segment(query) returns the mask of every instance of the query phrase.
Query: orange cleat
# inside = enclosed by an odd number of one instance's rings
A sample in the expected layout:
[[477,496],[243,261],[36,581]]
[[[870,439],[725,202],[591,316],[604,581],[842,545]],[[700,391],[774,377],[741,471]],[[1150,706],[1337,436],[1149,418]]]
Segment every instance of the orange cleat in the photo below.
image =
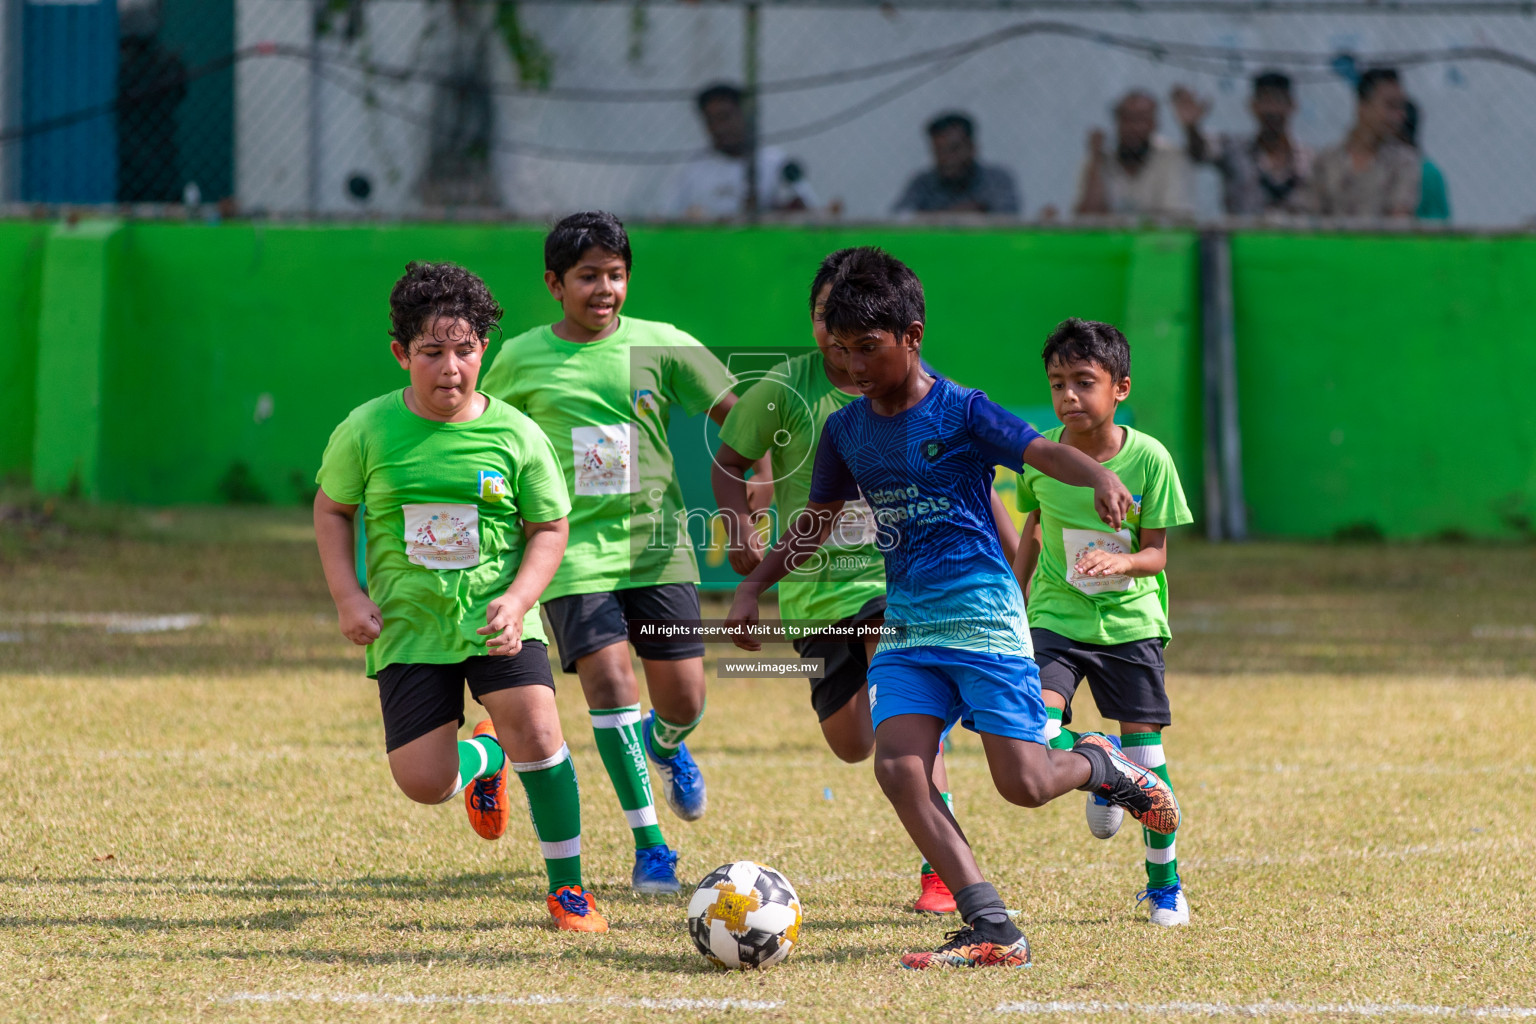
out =
[[937,950],[907,953],[900,958],[899,965],[906,969],[921,970],[942,967],[1028,967],[1031,962],[1031,951],[1026,937],[1021,932],[1015,942],[1004,944],[984,940],[969,926],[946,935],[946,943]]
[[956,912],[957,908],[953,895],[941,878],[934,871],[921,874],[921,894],[914,904],[912,909],[918,913],[943,914]]
[[[471,824],[477,834],[488,840],[499,839],[506,830],[509,818],[509,799],[507,777],[507,766],[504,761],[502,769],[489,778],[477,780],[464,790],[466,810]],[[492,722],[488,719],[478,723],[472,733],[473,737],[488,735],[495,739],[496,735]]]
[[565,886],[547,896],[547,904],[557,929],[577,932],[600,933],[608,931],[608,921],[595,910],[595,896],[580,886]]

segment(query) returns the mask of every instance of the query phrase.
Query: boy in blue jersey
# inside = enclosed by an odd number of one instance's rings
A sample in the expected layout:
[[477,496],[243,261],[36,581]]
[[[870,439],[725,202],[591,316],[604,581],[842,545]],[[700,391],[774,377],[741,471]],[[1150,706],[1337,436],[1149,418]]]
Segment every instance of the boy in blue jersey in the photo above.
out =
[[1171,791],[1156,774],[1125,759],[1103,735],[1083,734],[1072,750],[1051,750],[1045,743],[1046,716],[1021,598],[989,512],[993,466],[1001,464],[1021,472],[1026,464],[1071,485],[1093,488],[1096,512],[1115,530],[1124,519],[1132,499],[1115,474],[1076,449],[1047,440],[980,393],[928,375],[920,364],[925,312],[921,285],[908,267],[880,249],[864,248],[847,258],[836,275],[824,312],[827,328],[862,397],[829,417],[818,446],[809,502],[781,540],[739,587],[727,620],[744,650],[761,647],[748,628],[757,621],[759,595],[821,547],[844,503],[862,497],[874,508],[887,575],[887,628],[868,671],[877,779],[914,842],[953,892],[965,925],[936,950],[905,954],[901,966],[1023,966],[1031,961],[1028,940],[1009,917],[1002,899],[982,875],[964,835],[930,779],[942,729],[958,712],[963,726],[980,734],[998,792],[1012,803],[1034,807],[1075,789],[1091,791],[1124,808],[1154,832],[1176,829],[1180,812]]

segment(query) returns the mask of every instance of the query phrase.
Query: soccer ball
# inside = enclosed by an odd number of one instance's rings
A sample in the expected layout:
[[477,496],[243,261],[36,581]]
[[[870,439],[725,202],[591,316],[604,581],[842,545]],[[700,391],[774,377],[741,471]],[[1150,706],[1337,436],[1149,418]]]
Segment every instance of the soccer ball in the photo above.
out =
[[746,860],[723,865],[707,875],[699,884],[688,905],[688,929],[695,945],[702,955],[719,967],[741,969],[768,967],[786,958],[797,942],[802,919],[801,904],[793,887],[783,875],[771,868]]

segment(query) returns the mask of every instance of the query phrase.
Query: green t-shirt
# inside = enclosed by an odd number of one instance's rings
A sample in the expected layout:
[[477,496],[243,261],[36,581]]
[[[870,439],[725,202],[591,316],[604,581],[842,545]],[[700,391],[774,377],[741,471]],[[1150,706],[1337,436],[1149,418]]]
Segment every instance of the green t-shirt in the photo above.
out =
[[[324,493],[339,504],[364,504],[368,590],[383,615],[381,634],[366,650],[368,676],[391,664],[451,664],[486,652],[486,637],[475,632],[486,625],[486,606],[513,584],[525,545],[522,521],[545,522],[567,516],[570,506],[559,465],[549,441],[527,417],[493,397],[476,420],[457,423],[434,422],[410,412],[399,390],[360,405],[332,432],[316,480]],[[525,615],[523,638],[545,640],[537,604]]]
[[[774,496],[780,533],[803,510],[808,500],[814,458],[821,431],[829,415],[860,397],[840,391],[827,379],[820,351],[800,355],[774,367],[748,390],[730,412],[721,429],[721,441],[753,461],[771,450]],[[778,585],[782,618],[789,620],[806,620],[809,628],[820,628],[857,613],[869,600],[885,596],[884,560],[874,542],[875,525],[870,507],[863,500],[847,503],[822,556],[809,561],[810,570],[793,573]]]
[[[1027,466],[1019,482],[1016,501],[1020,511],[1041,510],[1042,547],[1032,581],[1027,611],[1029,623],[1079,641],[1106,645],[1153,638],[1169,639],[1166,574],[1149,577],[1081,577],[1071,569],[1084,550],[1096,546],[1118,553],[1138,552],[1141,529],[1169,527],[1192,522],[1173,459],[1158,440],[1126,426],[1122,449],[1104,465],[1118,475],[1134,499],[1131,512],[1120,530],[1111,532],[1095,511],[1092,488],[1070,486]],[[1058,427],[1043,434],[1049,440],[1058,441],[1064,428]]]
[[675,403],[690,417],[713,407],[731,388],[734,380],[719,360],[695,339],[672,325],[624,317],[613,335],[595,342],[577,343],[559,339],[547,325],[507,340],[479,386],[527,415],[545,432],[557,452],[572,499],[569,547],[544,599],[676,582],[700,581],[668,438],[669,413]]

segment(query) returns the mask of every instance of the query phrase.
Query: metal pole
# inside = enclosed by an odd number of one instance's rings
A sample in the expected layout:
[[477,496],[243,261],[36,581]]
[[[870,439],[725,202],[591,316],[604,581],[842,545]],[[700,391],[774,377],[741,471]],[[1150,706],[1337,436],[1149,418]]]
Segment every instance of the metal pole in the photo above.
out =
[[1241,432],[1238,413],[1238,392],[1230,236],[1224,232],[1214,234],[1214,302],[1217,319],[1216,341],[1219,349],[1220,439],[1223,529],[1228,540],[1244,541],[1248,535],[1241,460]]
[[309,51],[308,77],[307,160],[307,213],[312,217],[319,213],[321,166],[321,59],[319,26],[325,0],[314,0],[311,4],[311,39]]
[[744,112],[748,134],[748,144],[746,172],[746,194],[744,198],[743,213],[749,222],[756,223],[759,219],[759,134],[758,130],[759,42],[760,11],[758,2],[748,2],[744,7],[743,39],[744,43],[744,72],[743,76]]
[[1220,289],[1216,276],[1216,250],[1219,245],[1219,236],[1213,232],[1202,232],[1199,241],[1199,258],[1202,341],[1202,366],[1204,502],[1204,521],[1206,538],[1213,543],[1224,539],[1222,508],[1222,467],[1220,437],[1221,407],[1220,394],[1222,378],[1220,362],[1221,347],[1217,337],[1221,316],[1216,298]]

